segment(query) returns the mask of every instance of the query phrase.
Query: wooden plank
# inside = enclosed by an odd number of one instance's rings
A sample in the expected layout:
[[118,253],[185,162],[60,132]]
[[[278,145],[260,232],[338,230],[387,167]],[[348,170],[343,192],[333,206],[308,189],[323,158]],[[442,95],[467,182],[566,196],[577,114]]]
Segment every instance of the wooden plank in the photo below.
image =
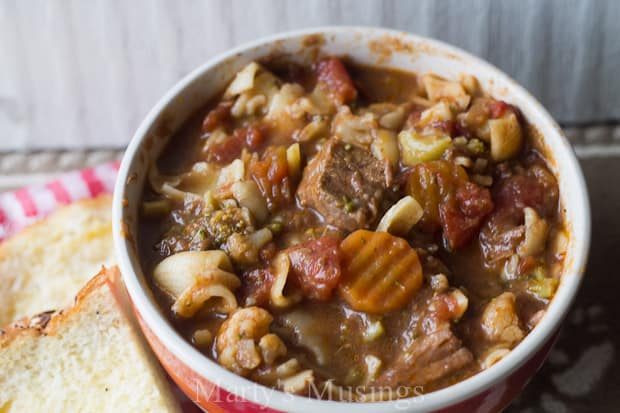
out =
[[620,2],[611,0],[592,2],[573,0],[511,0],[498,2],[490,0],[423,0],[414,2],[405,0],[312,0],[295,2],[282,0],[211,0],[207,1],[121,0],[35,0],[31,1],[3,0],[0,5],[0,149],[49,148],[118,147],[127,143],[141,119],[162,94],[181,77],[212,56],[241,43],[275,32],[319,25],[344,24],[387,26],[438,38],[462,47],[491,61],[509,73],[541,99],[559,121],[570,124],[620,119],[620,83],[616,80],[620,59]]

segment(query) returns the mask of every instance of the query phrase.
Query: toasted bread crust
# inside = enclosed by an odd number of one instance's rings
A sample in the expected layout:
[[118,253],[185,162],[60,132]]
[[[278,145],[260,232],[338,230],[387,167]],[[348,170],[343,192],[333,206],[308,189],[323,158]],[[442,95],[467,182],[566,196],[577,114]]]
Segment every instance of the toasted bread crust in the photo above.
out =
[[113,295],[119,302],[119,306],[122,308],[121,300],[119,288],[123,288],[120,284],[120,274],[117,267],[108,268],[102,267],[101,271],[89,281],[76,295],[74,304],[68,308],[55,311],[48,311],[29,317],[25,317],[8,325],[7,327],[0,329],[0,349],[7,347],[13,340],[19,337],[28,335],[33,337],[50,335],[51,337],[55,334],[58,327],[75,313],[79,312],[84,301],[90,293],[105,285],[110,289]]

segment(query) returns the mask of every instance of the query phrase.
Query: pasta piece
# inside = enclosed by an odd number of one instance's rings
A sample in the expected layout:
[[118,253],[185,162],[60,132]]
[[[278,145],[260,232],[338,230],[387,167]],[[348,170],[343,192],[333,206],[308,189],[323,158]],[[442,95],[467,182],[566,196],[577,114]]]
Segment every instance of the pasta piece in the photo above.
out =
[[287,148],[286,152],[286,156],[288,167],[288,172],[291,177],[296,180],[299,179],[301,172],[301,154],[300,147],[299,143],[294,143]]
[[506,348],[493,348],[486,352],[482,359],[481,365],[483,369],[487,369],[498,362],[502,359],[506,357],[510,352],[510,350]]
[[452,140],[448,135],[433,135],[423,136],[412,130],[403,130],[398,135],[398,140],[400,148],[401,162],[407,166],[412,166],[420,163],[439,159],[444,152],[449,147]]
[[299,142],[306,142],[325,135],[329,133],[329,125],[328,121],[318,117],[306,125],[293,136],[293,139]]
[[278,92],[274,95],[269,107],[268,112],[266,117],[271,120],[276,121],[289,118],[290,117],[289,108],[294,102],[304,95],[304,89],[298,84],[293,84],[287,83],[282,86]]
[[373,140],[371,144],[371,151],[376,158],[378,159],[387,161],[392,168],[397,168],[400,157],[397,135],[392,131],[384,129],[379,129],[374,132]]
[[213,334],[207,329],[200,329],[195,331],[192,337],[193,342],[196,346],[205,348],[211,345],[213,338]]
[[237,301],[231,291],[239,287],[240,281],[233,272],[233,268],[224,251],[215,250],[213,251],[190,251],[178,253],[167,258],[160,262],[154,270],[153,275],[156,285],[175,300],[172,306],[172,311],[182,317],[191,317],[197,313],[207,301],[213,298],[220,298],[213,304],[216,310],[222,312],[230,312],[237,308]]
[[425,127],[430,125],[436,122],[445,122],[454,120],[454,115],[449,105],[445,102],[440,102],[425,110],[421,113],[420,118],[416,123],[416,127]]
[[238,72],[235,77],[226,90],[224,94],[224,98],[231,98],[241,94],[250,90],[254,87],[254,80],[258,71],[262,68],[257,62],[251,62]]
[[477,96],[480,92],[480,86],[476,77],[472,75],[468,74],[461,74],[460,82],[466,91],[470,96]]
[[422,285],[422,268],[417,253],[404,239],[396,237],[384,232],[375,232],[364,230],[358,230],[349,235],[341,244],[342,262],[344,274],[339,287],[340,294],[352,308],[358,311],[381,314],[402,309]]
[[402,198],[387,211],[382,218],[377,227],[377,231],[382,232],[388,232],[397,235],[406,235],[416,223],[422,218],[424,211],[420,205],[413,197],[408,195]]
[[265,334],[260,340],[258,344],[261,352],[262,359],[268,364],[272,364],[278,358],[286,355],[287,351],[286,347],[282,340],[275,334]]
[[462,110],[466,109],[470,102],[471,98],[460,83],[446,80],[431,74],[426,74],[422,76],[422,82],[425,88],[427,95],[431,101],[436,101],[445,99],[455,104],[458,108]]
[[289,296],[284,296],[284,291],[288,278],[291,264],[287,253],[279,253],[274,260],[272,266],[274,276],[274,280],[270,292],[270,301],[273,306],[279,308],[286,308],[300,301],[302,295],[297,292]]
[[233,196],[241,207],[246,207],[251,212],[253,216],[259,223],[265,221],[268,216],[268,211],[267,204],[256,183],[252,180],[246,180],[233,183],[231,187],[232,194]]
[[544,251],[547,239],[548,231],[548,224],[544,219],[539,217],[536,211],[533,208],[527,207],[523,209],[525,221],[525,237],[518,249],[518,254],[523,257],[537,255]]
[[144,201],[141,206],[142,215],[148,218],[152,218],[163,217],[169,213],[171,209],[171,205],[168,199],[159,199],[152,201]]
[[371,131],[377,129],[378,125],[374,115],[369,112],[359,116],[353,115],[348,106],[341,106],[334,118],[332,124],[333,133],[344,142],[361,146],[366,148],[371,142]]
[[310,386],[314,381],[314,372],[311,370],[305,370],[292,376],[284,379],[278,380],[278,387],[283,391],[287,393],[300,394]]
[[[211,301],[211,308],[215,311],[221,313],[230,313],[237,308],[237,302],[232,290],[238,287],[241,284],[234,274],[215,270],[214,272],[208,273],[180,295],[174,303],[171,308],[174,313],[180,317],[187,318],[193,317],[198,311],[202,309],[206,302],[214,298],[220,299]],[[236,278],[229,278],[233,276]]]
[[498,162],[507,160],[517,155],[521,148],[523,139],[519,122],[514,112],[510,111],[507,115],[501,118],[489,120],[491,155],[492,159]]

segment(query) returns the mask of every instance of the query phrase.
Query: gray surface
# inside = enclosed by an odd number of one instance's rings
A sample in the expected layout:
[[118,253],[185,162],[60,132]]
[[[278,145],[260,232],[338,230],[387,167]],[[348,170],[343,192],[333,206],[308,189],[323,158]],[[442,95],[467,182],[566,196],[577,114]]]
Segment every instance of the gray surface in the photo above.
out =
[[561,122],[567,123],[620,119],[620,83],[617,79],[620,57],[620,1],[534,0],[453,0],[389,1],[367,0],[209,0],[205,1],[125,0],[0,0],[0,150],[35,148],[122,146],[127,142],[144,114],[172,84],[206,59],[235,45],[274,32],[328,24],[373,25],[392,27],[438,38],[460,46],[495,63],[533,91]]

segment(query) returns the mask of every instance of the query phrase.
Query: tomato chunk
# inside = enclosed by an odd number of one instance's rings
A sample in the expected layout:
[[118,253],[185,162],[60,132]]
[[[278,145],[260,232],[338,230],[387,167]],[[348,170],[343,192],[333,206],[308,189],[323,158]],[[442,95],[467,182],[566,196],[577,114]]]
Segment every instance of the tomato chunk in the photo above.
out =
[[227,123],[230,118],[230,110],[231,106],[232,106],[230,102],[222,102],[208,113],[204,119],[202,125],[202,132],[205,133],[211,132],[218,127],[222,126]]
[[287,251],[291,264],[290,280],[299,288],[307,298],[325,301],[330,298],[340,279],[341,273],[339,245],[339,241],[329,236],[325,236],[317,239],[308,241],[290,248]]
[[420,163],[414,166],[408,180],[407,187],[407,192],[415,198],[422,206],[424,210],[424,214],[420,222],[421,227],[427,231],[432,232],[440,227],[450,247],[456,249],[466,246],[476,235],[485,217],[492,212],[494,205],[489,190],[469,181],[466,172],[460,167],[443,160]]
[[484,217],[490,213],[493,209],[493,204],[489,190],[470,182],[459,183],[455,191],[455,195],[447,197],[445,201],[440,204],[439,211],[443,230],[451,248],[456,249],[466,246],[476,235]]
[[252,159],[249,166],[250,174],[258,186],[262,194],[266,199],[270,210],[273,211],[279,207],[288,203],[292,200],[293,195],[286,154],[286,148],[279,146],[276,146],[267,148],[260,159],[256,157]]
[[218,141],[213,140],[210,138],[205,147],[206,159],[209,162],[214,162],[224,164],[228,164],[239,157],[244,146],[244,141],[240,136],[234,135]]
[[357,91],[344,65],[340,59],[333,57],[325,59],[318,63],[317,67],[318,77],[318,85],[330,94],[330,96],[340,104],[346,103],[356,99],[357,95]]

